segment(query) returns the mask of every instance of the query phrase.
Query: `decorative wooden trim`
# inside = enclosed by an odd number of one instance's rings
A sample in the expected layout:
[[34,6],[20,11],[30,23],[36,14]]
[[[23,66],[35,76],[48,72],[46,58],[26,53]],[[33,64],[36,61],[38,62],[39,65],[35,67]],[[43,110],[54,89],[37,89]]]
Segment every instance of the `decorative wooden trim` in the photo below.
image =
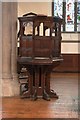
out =
[[74,7],[75,12],[74,13],[75,18],[74,21],[75,21],[74,24],[74,31],[77,31],[77,2],[75,2]]
[[76,40],[63,40],[60,42],[65,43],[80,43],[80,41]]
[[54,2],[52,2],[52,16],[54,16],[54,11],[53,13],[54,9]]

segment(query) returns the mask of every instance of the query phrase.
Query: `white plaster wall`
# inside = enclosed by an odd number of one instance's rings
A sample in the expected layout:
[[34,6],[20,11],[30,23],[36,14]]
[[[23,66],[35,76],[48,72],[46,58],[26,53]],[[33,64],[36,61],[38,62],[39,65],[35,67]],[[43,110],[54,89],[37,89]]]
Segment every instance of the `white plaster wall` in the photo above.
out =
[[74,54],[80,53],[79,46],[80,48],[80,43],[61,43],[61,53],[72,54],[73,54],[76,53]]
[[23,16],[21,15],[25,14],[29,12],[33,12],[39,14],[51,15],[52,14],[51,10],[52,10],[51,6],[51,2],[19,2],[18,5],[18,16]]
[[[64,41],[68,41],[66,40],[70,41],[68,40],[73,41],[75,42],[74,43],[70,42],[72,43],[68,42],[70,43],[62,43],[61,46],[61,51],[62,53],[75,54],[80,54],[80,42],[79,44],[80,38],[80,33],[62,33],[62,40]],[[76,42],[74,41],[78,41],[79,42]]]
[[65,40],[76,41],[80,41],[80,33],[62,33],[62,37],[63,39],[61,40],[67,41]]
[[[0,22],[0,79],[2,79],[2,3],[0,1],[0,19],[1,17]],[[1,81],[0,80],[0,82],[1,82]],[[1,85],[1,84],[0,83],[0,85]]]

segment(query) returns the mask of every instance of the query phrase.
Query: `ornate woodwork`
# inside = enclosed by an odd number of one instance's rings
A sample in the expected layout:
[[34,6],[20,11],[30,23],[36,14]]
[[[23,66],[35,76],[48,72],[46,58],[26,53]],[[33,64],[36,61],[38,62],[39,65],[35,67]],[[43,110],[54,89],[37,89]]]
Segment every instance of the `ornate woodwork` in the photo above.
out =
[[18,70],[19,74],[21,72],[21,68],[26,68],[28,73],[28,84],[27,82],[23,82],[20,87],[21,91],[22,91],[22,87],[23,83],[26,87],[27,86],[26,90],[22,92],[21,93],[21,97],[26,97],[33,98],[33,100],[35,100],[40,97],[44,98],[42,99],[50,100],[50,97],[58,97],[56,93],[52,90],[50,88],[50,76],[52,69],[59,65],[60,63],[63,59],[61,55],[61,38],[62,40],[61,33],[61,25],[63,20],[61,18],[57,17],[48,16],[44,15],[38,15],[34,13],[30,13],[23,15],[23,17],[18,18],[20,25],[20,29],[18,34],[19,40],[19,45],[20,43],[19,49],[19,53],[17,61],[18,65]]

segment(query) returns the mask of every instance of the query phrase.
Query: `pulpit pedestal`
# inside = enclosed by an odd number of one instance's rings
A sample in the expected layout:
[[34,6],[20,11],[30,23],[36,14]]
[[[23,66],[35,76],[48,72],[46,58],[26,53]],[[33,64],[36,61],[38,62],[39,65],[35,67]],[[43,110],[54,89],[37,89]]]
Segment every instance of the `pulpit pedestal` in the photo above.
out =
[[[62,60],[63,60],[62,57],[55,60],[54,58],[52,59],[46,59],[40,60],[42,59],[35,59],[33,60],[29,59],[28,61],[28,58],[25,58],[21,57],[23,58],[18,58],[18,62],[21,67],[21,68],[25,66],[27,68],[28,78],[28,82],[25,82],[21,84],[21,85],[25,84],[23,85],[27,86],[25,91],[22,92],[21,93],[21,98],[33,98],[31,99],[36,100],[38,98],[42,98],[46,100],[50,100],[50,98],[58,98],[57,94],[53,91],[55,90],[51,90],[50,87],[50,75],[52,71],[52,69],[59,65]],[[27,61],[26,63],[24,62]],[[22,87],[21,90],[22,91]]]

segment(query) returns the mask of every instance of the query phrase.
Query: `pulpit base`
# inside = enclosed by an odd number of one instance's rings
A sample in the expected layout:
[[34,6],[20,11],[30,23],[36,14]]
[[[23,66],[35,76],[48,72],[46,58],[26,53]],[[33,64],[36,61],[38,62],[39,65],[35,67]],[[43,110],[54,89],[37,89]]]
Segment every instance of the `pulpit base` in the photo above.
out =
[[39,98],[41,98],[45,100],[50,101],[51,98],[55,98],[58,99],[59,98],[58,95],[53,91],[55,90],[51,90],[49,95],[44,89],[43,95],[41,96],[37,96],[37,92],[35,91],[34,95],[30,97],[30,95],[29,97],[26,90],[21,96],[22,99],[26,98],[30,98],[34,101],[38,99]]
[[21,68],[25,66],[26,70],[27,68],[28,74],[28,78],[27,82],[21,83],[20,86],[20,94],[21,98],[31,98],[33,100],[37,100],[39,98],[43,98],[45,100],[49,101],[51,97],[52,98],[58,98],[58,95],[53,91],[55,90],[51,90],[50,87],[50,75],[52,71],[52,69],[60,64],[60,60],[58,58],[58,61],[50,62],[50,63],[47,61],[43,61],[43,63],[36,61],[38,62],[34,61],[32,64],[31,62],[28,64],[24,64],[26,63],[22,64],[21,62],[20,66]]

